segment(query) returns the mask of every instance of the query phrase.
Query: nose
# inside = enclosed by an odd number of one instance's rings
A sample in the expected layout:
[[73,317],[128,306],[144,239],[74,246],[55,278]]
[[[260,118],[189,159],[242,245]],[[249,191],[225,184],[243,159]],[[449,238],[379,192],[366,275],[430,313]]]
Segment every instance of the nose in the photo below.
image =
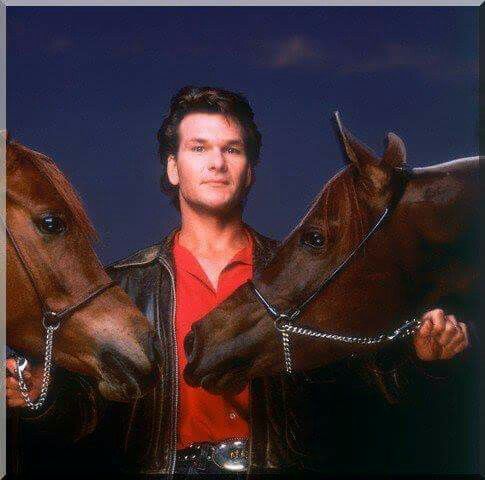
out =
[[226,161],[223,153],[221,150],[215,149],[212,153],[210,157],[210,162],[209,169],[213,170],[224,171],[226,170]]
[[157,381],[159,374],[158,364],[162,355],[157,337],[152,331],[146,331],[136,336],[133,343],[129,346],[118,342],[109,342],[102,345],[100,358],[101,362],[101,369],[105,377],[111,384],[120,386],[121,385],[125,392],[124,396],[133,398],[147,391]]
[[190,363],[194,360],[195,356],[196,348],[196,337],[195,333],[192,329],[186,336],[184,340],[184,348],[186,356],[188,363]]

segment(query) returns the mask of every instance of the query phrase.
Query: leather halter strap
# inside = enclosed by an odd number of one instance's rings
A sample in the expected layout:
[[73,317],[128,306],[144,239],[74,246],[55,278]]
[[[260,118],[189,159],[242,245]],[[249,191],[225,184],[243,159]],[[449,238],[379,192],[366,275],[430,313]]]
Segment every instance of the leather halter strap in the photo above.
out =
[[60,322],[89,303],[104,292],[117,284],[115,281],[110,281],[89,291],[81,296],[80,300],[58,311],[54,311],[49,308],[47,300],[41,292],[38,286],[25,255],[20,245],[9,227],[4,220],[5,230],[29,278],[33,288],[40,302],[42,315],[42,322],[44,327],[53,326],[59,326]]
[[48,305],[47,300],[42,294],[31,270],[25,254],[6,222],[2,217],[6,232],[17,254],[22,265],[28,276],[41,305],[41,322],[46,332],[45,353],[43,373],[39,396],[35,401],[29,395],[29,388],[23,376],[23,372],[27,365],[26,359],[21,357],[17,357],[16,362],[16,368],[20,392],[28,408],[33,411],[39,410],[44,404],[47,397],[51,374],[53,341],[54,332],[60,327],[62,321],[89,303],[98,296],[116,284],[114,281],[110,281],[82,295],[80,300],[57,311],[51,310]]

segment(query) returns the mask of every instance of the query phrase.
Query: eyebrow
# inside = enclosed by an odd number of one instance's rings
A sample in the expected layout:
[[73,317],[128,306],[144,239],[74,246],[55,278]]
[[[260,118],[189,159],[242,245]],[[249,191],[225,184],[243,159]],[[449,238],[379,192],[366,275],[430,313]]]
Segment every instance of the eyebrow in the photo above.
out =
[[[186,143],[207,143],[208,141],[207,139],[195,137],[187,140]],[[244,146],[244,142],[238,139],[234,139],[226,142],[226,145],[235,145]]]

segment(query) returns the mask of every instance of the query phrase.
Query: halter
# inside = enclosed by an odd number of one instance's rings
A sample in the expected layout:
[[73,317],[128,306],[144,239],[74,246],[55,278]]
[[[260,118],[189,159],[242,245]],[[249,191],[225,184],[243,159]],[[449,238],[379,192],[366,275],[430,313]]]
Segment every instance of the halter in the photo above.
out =
[[300,317],[304,309],[326,288],[332,283],[335,279],[363,249],[368,242],[382,227],[392,214],[403,195],[408,182],[414,174],[412,170],[400,167],[394,169],[399,176],[399,187],[390,202],[376,222],[359,243],[333,271],[330,275],[321,282],[308,297],[295,307],[289,309],[285,312],[280,312],[276,306],[270,303],[252,281],[247,282],[258,300],[274,320],[275,329],[281,333],[286,373],[292,374],[292,364],[290,344],[290,333],[298,335],[331,340],[351,344],[374,345],[392,341],[412,335],[419,327],[421,322],[415,318],[405,322],[393,332],[380,334],[372,337],[358,336],[348,336],[337,333],[326,332],[303,326],[294,325],[295,321]]
[[54,332],[60,327],[62,322],[74,313],[88,304],[97,297],[115,285],[117,282],[111,281],[92,290],[81,296],[81,300],[60,310],[56,311],[49,308],[48,303],[41,293],[36,283],[35,279],[20,245],[6,223],[4,222],[7,234],[11,241],[24,269],[27,273],[33,288],[40,302],[42,315],[41,322],[46,332],[45,353],[42,383],[39,397],[36,401],[32,401],[29,396],[29,388],[24,379],[23,373],[27,365],[27,360],[21,356],[16,359],[16,364],[20,390],[22,396],[29,409],[34,411],[40,409],[46,400],[50,379],[50,373],[52,365],[52,353]]

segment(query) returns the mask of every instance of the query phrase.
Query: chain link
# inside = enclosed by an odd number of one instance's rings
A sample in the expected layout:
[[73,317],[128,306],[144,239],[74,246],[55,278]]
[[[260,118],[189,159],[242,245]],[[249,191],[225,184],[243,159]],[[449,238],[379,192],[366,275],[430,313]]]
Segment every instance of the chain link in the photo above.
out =
[[29,387],[26,383],[23,377],[23,370],[25,367],[25,363],[21,367],[19,364],[20,362],[18,357],[16,361],[17,373],[19,382],[20,392],[28,408],[33,411],[39,410],[45,402],[47,396],[50,379],[50,374],[52,366],[52,359],[53,337],[54,333],[60,325],[49,325],[46,329],[46,340],[43,376],[39,398],[33,402],[29,396]]
[[290,345],[290,338],[289,333],[293,334],[315,338],[319,338],[352,344],[367,345],[377,345],[383,343],[405,338],[415,333],[421,324],[421,321],[414,318],[405,322],[405,323],[389,334],[380,334],[376,336],[369,337],[361,336],[348,336],[332,333],[328,333],[316,330],[310,328],[293,325],[284,320],[289,317],[286,315],[281,315],[275,323],[277,330],[281,331],[285,365],[285,369],[288,374],[292,374],[292,365]]
[[285,369],[287,373],[292,373],[292,364],[290,346],[290,340],[289,335],[287,331],[283,331],[281,332],[282,336],[282,340],[284,353]]

